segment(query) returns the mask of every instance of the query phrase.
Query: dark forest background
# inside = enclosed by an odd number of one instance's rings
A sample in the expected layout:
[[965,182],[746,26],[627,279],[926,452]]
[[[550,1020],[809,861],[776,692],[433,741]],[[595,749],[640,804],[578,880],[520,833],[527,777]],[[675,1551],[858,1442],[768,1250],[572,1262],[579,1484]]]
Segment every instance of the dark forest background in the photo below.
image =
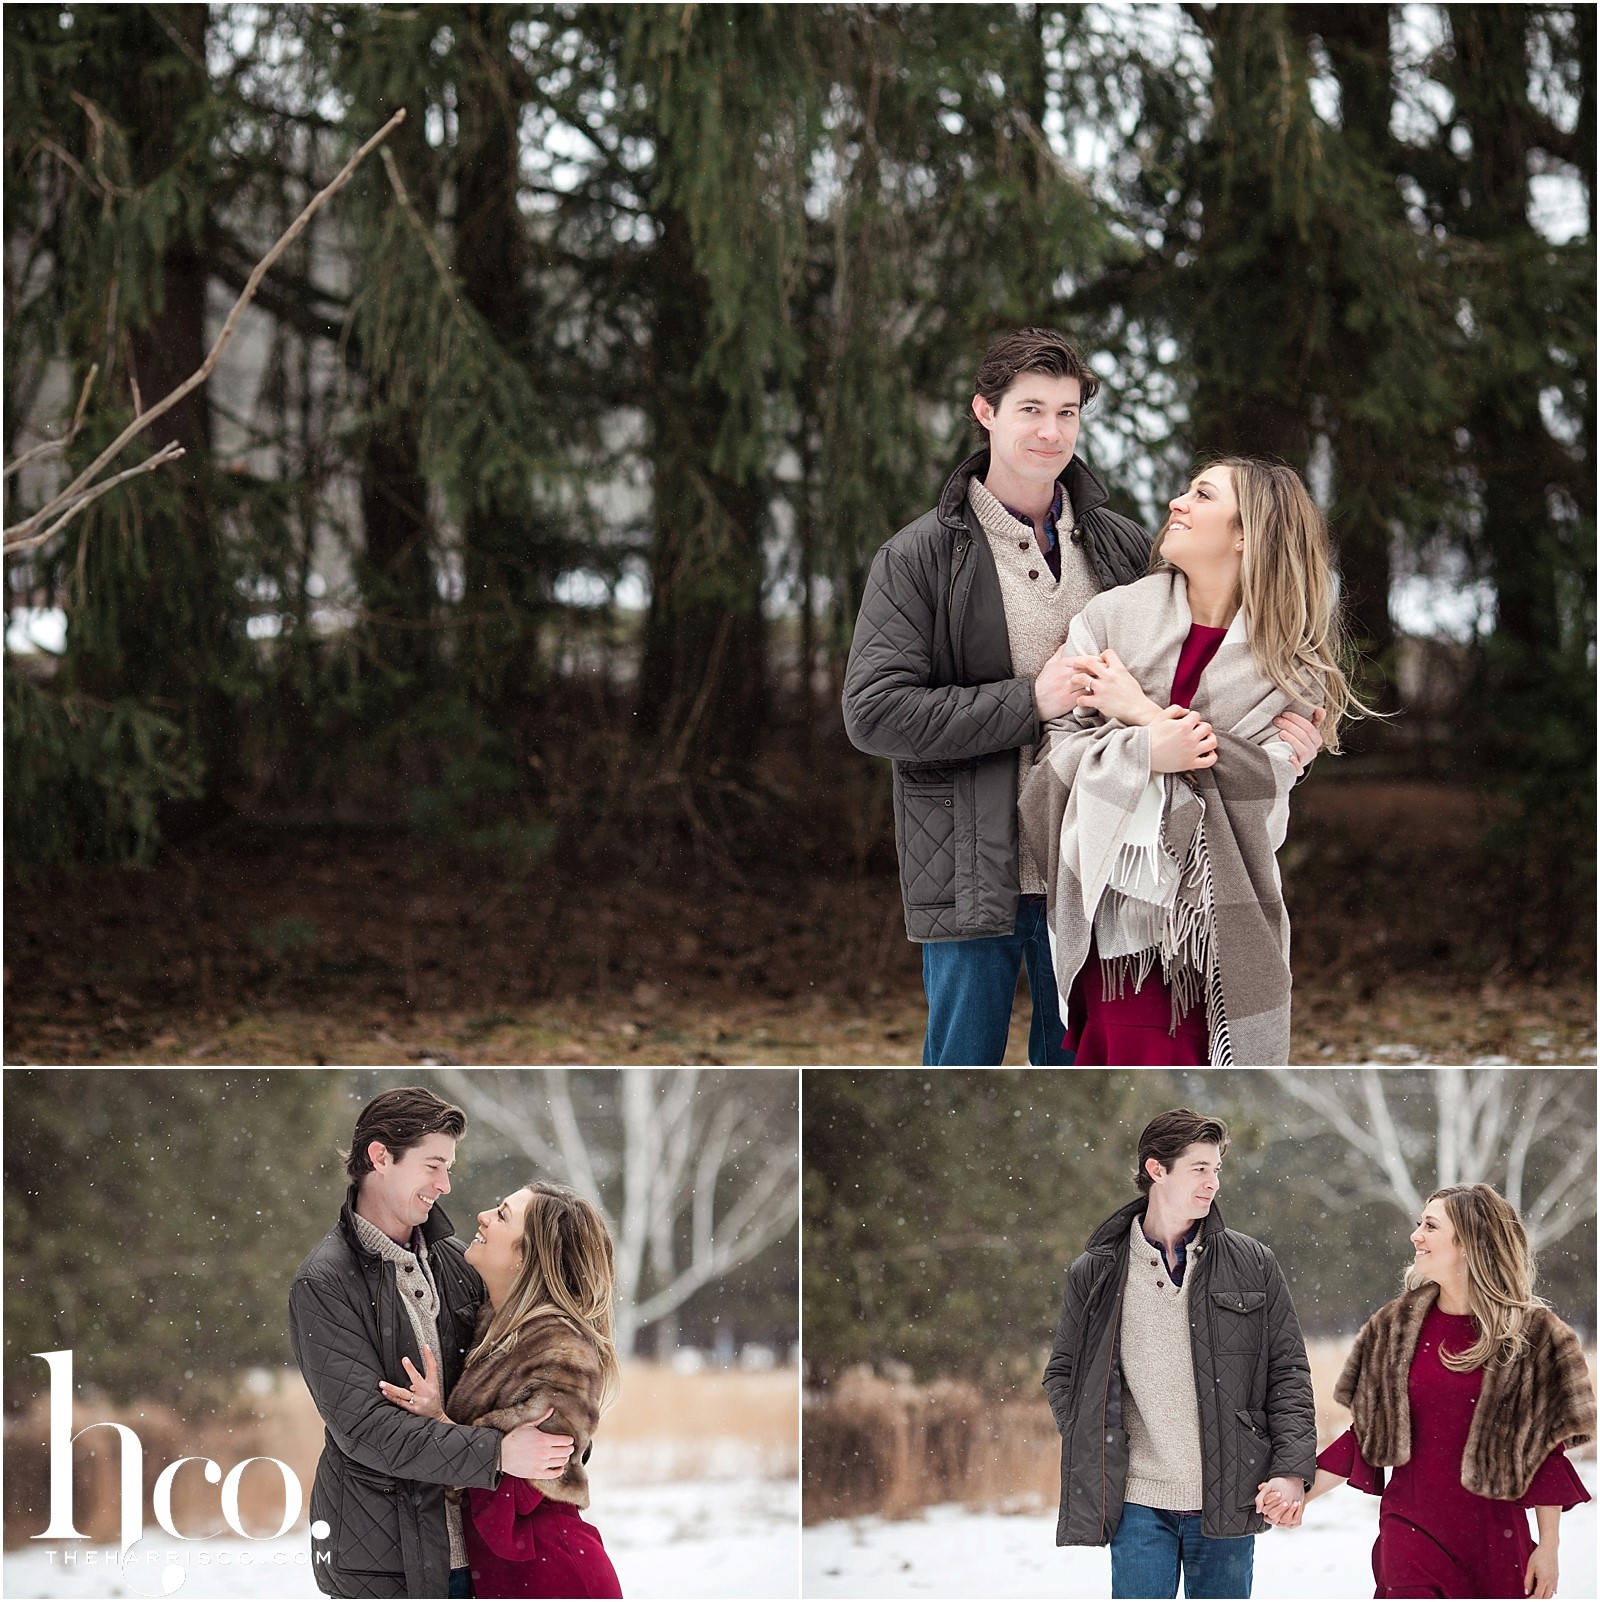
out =
[[[865,572],[879,543],[926,507],[972,440],[964,409],[984,342],[1023,322],[1062,326],[1106,379],[1083,438],[1118,507],[1151,523],[1200,452],[1274,452],[1304,471],[1328,507],[1368,695],[1398,718],[1356,730],[1350,757],[1319,762],[1307,787],[1405,783],[1402,829],[1361,790],[1288,847],[1299,952],[1332,972],[1548,980],[1588,971],[1594,912],[1594,7],[1585,5],[916,6],[134,5],[5,7],[5,457],[64,432],[93,367],[82,431],[61,458],[26,463],[7,483],[12,526],[199,362],[255,261],[354,149],[402,105],[409,118],[269,273],[217,375],[131,447],[122,466],[175,438],[187,454],[105,497],[42,545],[9,553],[7,614],[53,647],[5,652],[5,808],[11,996],[34,1022],[82,1006],[108,1034],[58,1047],[91,1055],[162,1041],[160,1017],[279,994],[441,1005],[495,985],[514,997],[685,981],[804,990],[806,908],[872,884],[871,927],[821,988],[843,988],[896,957],[888,771],[843,741],[837,693]],[[682,932],[644,973],[583,892],[592,886]],[[746,894],[773,926],[719,946],[714,910]],[[272,884],[286,897],[231,927],[239,898]],[[334,930],[360,904],[383,934]],[[435,904],[439,885],[471,886],[462,906]]]

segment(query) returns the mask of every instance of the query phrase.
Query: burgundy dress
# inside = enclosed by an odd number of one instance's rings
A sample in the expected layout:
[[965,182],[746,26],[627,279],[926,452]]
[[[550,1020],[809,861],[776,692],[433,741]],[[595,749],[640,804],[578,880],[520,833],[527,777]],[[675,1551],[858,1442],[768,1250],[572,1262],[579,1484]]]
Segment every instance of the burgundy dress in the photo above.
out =
[[[1098,953],[1091,938],[1090,950],[1071,988],[1068,1001],[1068,1027],[1064,1042],[1079,1066],[1122,1065],[1206,1066],[1209,1044],[1204,1007],[1195,1007],[1181,1017],[1175,1037],[1171,1032],[1172,995],[1157,966],[1136,993],[1126,986],[1120,996],[1108,1000],[1102,994]],[[1189,707],[1202,674],[1220,646],[1228,630],[1193,624],[1180,653],[1169,703]]]
[[1434,1306],[1426,1315],[1408,1377],[1413,1446],[1410,1462],[1380,1472],[1364,1462],[1353,1431],[1348,1430],[1317,1457],[1318,1467],[1347,1478],[1352,1487],[1382,1496],[1378,1538],[1371,1554],[1378,1598],[1523,1598],[1526,1565],[1535,1548],[1526,1508],[1555,1505],[1567,1510],[1591,1498],[1559,1445],[1551,1452],[1518,1502],[1498,1501],[1473,1494],[1462,1485],[1461,1467],[1474,1409],[1482,1387],[1482,1369],[1459,1373],[1446,1367],[1439,1355],[1441,1341],[1454,1353],[1466,1349],[1478,1336],[1471,1315],[1449,1315]]
[[506,1475],[495,1490],[468,1488],[464,1493],[463,1528],[476,1598],[621,1598],[620,1583],[598,1533],[571,1503],[548,1499],[524,1479]]

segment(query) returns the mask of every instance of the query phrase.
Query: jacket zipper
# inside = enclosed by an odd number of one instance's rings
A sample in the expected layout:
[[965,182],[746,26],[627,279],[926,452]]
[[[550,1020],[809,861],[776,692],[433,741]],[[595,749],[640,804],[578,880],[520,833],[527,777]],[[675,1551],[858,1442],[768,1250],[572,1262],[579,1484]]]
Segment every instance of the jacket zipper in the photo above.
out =
[[[1191,1285],[1191,1295],[1198,1293],[1203,1297],[1208,1329],[1208,1356],[1214,1376],[1218,1346],[1215,1323],[1214,1304],[1206,1288],[1209,1282],[1209,1254],[1204,1252],[1203,1232],[1197,1244],[1203,1248],[1199,1255],[1203,1257],[1206,1272],[1195,1277],[1205,1279],[1205,1284]],[[1202,1478],[1202,1534],[1209,1533],[1205,1531],[1205,1484]],[[1191,1340],[1191,1355],[1193,1344]]]
[[966,554],[972,543],[969,535],[956,544],[956,560],[952,570],[947,597],[947,610],[950,614],[952,647],[954,652],[956,636],[954,609],[956,583],[964,564]]
[[1100,1535],[1103,1543],[1106,1538],[1107,1500],[1106,1487],[1106,1444],[1108,1436],[1108,1400],[1112,1371],[1117,1362],[1118,1339],[1120,1330],[1120,1307],[1125,1294],[1126,1276],[1124,1271],[1113,1314],[1111,1356],[1108,1362],[1106,1386],[1102,1396],[1100,1497],[1101,1501]]

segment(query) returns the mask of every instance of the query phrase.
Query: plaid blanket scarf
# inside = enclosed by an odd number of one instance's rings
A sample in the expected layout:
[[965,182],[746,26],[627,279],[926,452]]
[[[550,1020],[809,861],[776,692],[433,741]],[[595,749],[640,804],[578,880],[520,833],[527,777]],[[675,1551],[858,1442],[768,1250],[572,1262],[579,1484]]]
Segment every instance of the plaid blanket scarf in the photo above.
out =
[[[1136,992],[1158,962],[1173,994],[1175,1016],[1204,1001],[1212,1065],[1283,1064],[1288,1057],[1290,1008],[1289,931],[1275,854],[1285,837],[1294,766],[1271,720],[1288,708],[1310,715],[1262,676],[1252,658],[1240,614],[1203,674],[1191,706],[1216,732],[1218,760],[1214,767],[1181,774],[1151,774],[1149,728],[1127,726],[1084,708],[1054,721],[1018,804],[1021,827],[1046,875],[1052,947],[1063,1012],[1094,935],[1108,998],[1131,984]],[[1096,596],[1074,620],[1064,650],[1088,656],[1113,647],[1152,700],[1166,701],[1192,621],[1182,574],[1160,573]]]

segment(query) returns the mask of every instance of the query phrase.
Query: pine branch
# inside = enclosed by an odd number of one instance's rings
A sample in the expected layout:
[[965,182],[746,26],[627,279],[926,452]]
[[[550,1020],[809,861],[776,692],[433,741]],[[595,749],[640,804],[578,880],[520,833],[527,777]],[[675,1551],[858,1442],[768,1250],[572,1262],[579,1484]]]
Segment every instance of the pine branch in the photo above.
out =
[[243,312],[254,298],[268,271],[306,227],[314,214],[348,183],[367,156],[406,118],[404,107],[362,145],[330,183],[313,198],[257,264],[201,366],[169,394],[136,417],[75,480],[26,519],[4,530],[5,552],[35,547],[53,534],[94,498],[128,477],[173,459],[170,446],[138,468],[105,483],[84,499],[84,492],[133,439],[208,380],[236,331]]

